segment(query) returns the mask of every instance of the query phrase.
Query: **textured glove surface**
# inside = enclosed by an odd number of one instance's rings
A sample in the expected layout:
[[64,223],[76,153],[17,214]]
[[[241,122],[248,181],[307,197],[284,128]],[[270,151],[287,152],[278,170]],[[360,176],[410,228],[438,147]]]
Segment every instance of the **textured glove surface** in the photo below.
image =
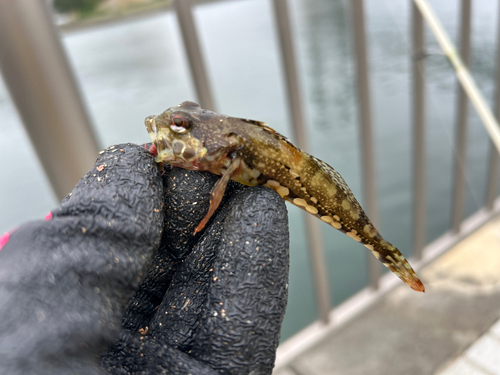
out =
[[218,177],[208,173],[166,168],[162,175],[150,154],[138,145],[118,145],[109,148],[98,159],[94,169],[79,182],[73,191],[53,213],[52,220],[28,223],[13,233],[0,254],[0,373],[19,374],[69,373],[94,374],[110,372],[116,374],[268,374],[272,371],[280,328],[286,305],[288,276],[288,226],[285,204],[276,193],[264,187],[248,188],[232,182],[220,207],[204,231],[193,237],[194,229],[208,209],[211,190]]

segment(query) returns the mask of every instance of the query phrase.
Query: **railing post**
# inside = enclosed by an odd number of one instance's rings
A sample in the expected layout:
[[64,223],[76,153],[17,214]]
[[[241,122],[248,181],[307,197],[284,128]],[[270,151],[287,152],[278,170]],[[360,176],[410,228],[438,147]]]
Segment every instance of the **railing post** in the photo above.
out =
[[[465,198],[465,178],[466,158],[467,136],[468,96],[461,85],[457,81],[458,94],[456,128],[456,140],[455,146],[456,154],[454,169],[454,183],[453,208],[451,228],[454,233],[458,233],[464,216]],[[471,19],[471,0],[461,0],[460,35],[460,52],[463,63],[466,68],[469,66],[470,56],[470,41]]]
[[70,192],[81,177],[86,174],[93,165],[98,155],[99,147],[74,77],[45,1],[21,0],[0,0],[0,66],[7,86],[40,161],[58,199],[62,199]]
[[[361,146],[363,191],[365,200],[364,206],[367,213],[372,222],[377,226],[378,222],[378,212],[376,190],[375,168],[373,144],[373,137],[371,117],[370,91],[365,32],[364,9],[363,0],[351,0],[352,28],[354,39],[356,62],[356,69],[359,103],[358,107],[359,111]],[[367,253],[368,261],[369,284],[374,289],[378,289],[380,273],[380,263],[371,253]]]
[[[282,60],[285,72],[287,88],[287,93],[293,133],[293,138],[298,147],[306,151],[308,150],[308,141],[304,126],[302,107],[293,43],[290,24],[287,0],[273,0],[282,55]],[[320,320],[326,324],[329,322],[329,312],[331,307],[330,294],[321,230],[319,220],[308,214],[304,214],[308,244],[308,248],[310,257],[314,282],[318,313]]]
[[185,51],[186,51],[190,67],[191,74],[195,85],[198,99],[202,108],[214,111],[216,110],[206,71],[198,37],[191,9],[191,0],[174,0],[174,3],[183,39]]
[[413,200],[414,222],[413,238],[414,248],[413,255],[418,260],[422,259],[422,254],[426,241],[426,199],[425,188],[426,184],[425,163],[425,68],[424,58],[425,56],[423,18],[416,4],[412,2],[412,44],[413,42],[412,59],[413,95],[413,190]]
[[[488,175],[488,183],[486,199],[486,207],[489,211],[493,209],[495,200],[498,194],[499,164],[499,152],[494,146],[493,142],[490,142],[489,172]],[[500,23],[498,23],[497,28],[496,64],[495,87],[495,98],[494,109],[497,122],[500,118]],[[500,7],[498,7],[498,12],[497,22],[500,21]]]

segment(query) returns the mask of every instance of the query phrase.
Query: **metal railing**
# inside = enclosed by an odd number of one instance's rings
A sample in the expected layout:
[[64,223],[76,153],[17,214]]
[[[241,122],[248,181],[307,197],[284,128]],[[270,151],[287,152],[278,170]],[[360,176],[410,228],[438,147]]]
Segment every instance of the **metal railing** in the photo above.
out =
[[412,54],[413,106],[413,184],[414,188],[413,201],[413,207],[414,213],[413,217],[414,227],[413,237],[414,251],[413,255],[416,259],[421,260],[426,238],[426,196],[425,192],[426,180],[425,155],[425,70],[424,58],[425,56],[424,41],[424,25],[422,16],[415,3],[412,3],[412,45],[413,49]]
[[[454,232],[459,232],[461,223],[463,219],[465,202],[465,177],[464,167],[466,162],[467,134],[468,100],[467,94],[463,88],[459,85],[458,90],[456,122],[456,136],[455,151],[456,149],[454,172],[454,199],[452,220],[451,227]],[[471,0],[461,0],[460,41],[460,50],[461,58],[465,67],[468,68],[470,64],[470,42],[471,20]]]
[[[353,31],[356,53],[358,85],[360,128],[362,151],[362,167],[364,179],[363,183],[366,211],[375,225],[378,220],[373,142],[371,118],[369,79],[364,24],[363,0],[352,0]],[[277,29],[279,37],[283,68],[285,73],[288,103],[292,125],[293,141],[306,152],[309,148],[303,117],[303,108],[295,59],[294,45],[291,33],[290,19],[287,0],[273,0]],[[319,319],[327,325],[330,320],[330,311],[332,307],[324,250],[319,221],[310,215],[303,214],[306,225],[307,242],[315,288],[316,304]],[[174,0],[185,44],[185,48],[190,62],[193,80],[201,84],[195,83],[199,100],[211,96],[205,88],[208,81],[201,57],[200,48],[194,24],[190,10],[191,0]],[[380,279],[380,262],[367,252],[369,281],[371,287],[376,290]],[[186,43],[190,39],[191,43]],[[199,90],[200,85],[203,89]]]
[[[486,207],[489,211],[493,209],[498,190],[499,168],[499,153],[493,142],[490,143],[490,156],[488,176],[489,176],[486,201]],[[496,86],[494,104],[495,112],[494,114],[496,119],[500,119],[500,26],[497,30],[496,63],[497,61],[495,80],[495,88]],[[499,13],[496,19],[500,20],[500,6],[499,9]]]
[[[413,160],[414,252],[415,268],[419,269],[484,223],[500,210],[500,202],[496,195],[499,170],[500,131],[497,122],[482,97],[467,69],[470,57],[471,0],[461,0],[461,58],[457,53],[426,0],[412,0],[412,36]],[[53,187],[59,197],[64,196],[81,176],[87,172],[97,153],[97,144],[78,90],[49,14],[38,2],[27,0],[0,0],[0,66],[17,107]],[[452,230],[430,244],[426,244],[425,85],[424,59],[426,55],[424,36],[424,19],[455,69],[459,85],[458,94],[456,152],[454,171],[454,185]],[[397,279],[389,275],[381,276],[379,262],[368,253],[369,286],[342,304],[334,308],[331,300],[323,244],[318,220],[305,214],[307,237],[316,297],[318,321],[300,332],[278,348],[277,367],[282,366],[301,352],[378,299],[383,294],[397,284]],[[365,37],[363,0],[350,0],[355,51],[359,118],[365,209],[375,223],[378,218],[376,192],[375,165],[371,117],[368,57]],[[467,126],[467,104],[469,100],[476,109],[492,140],[489,165],[488,192],[484,208],[464,221],[466,136]],[[294,140],[299,147],[305,150],[309,148],[306,132],[287,0],[272,0],[286,82],[289,112]],[[175,7],[193,80],[199,101],[203,107],[216,110],[189,0],[174,0]],[[495,116],[500,117],[500,68],[497,67],[496,82]],[[42,53],[35,41],[51,48],[52,54]],[[499,26],[497,52],[497,61],[500,65],[500,30]],[[52,80],[56,80],[60,92],[55,92]],[[44,79],[34,77],[33,72],[41,73]],[[61,180],[60,175],[67,176],[66,181]],[[15,33],[18,39],[10,37]]]
[[52,19],[44,1],[22,0],[0,0],[0,66],[3,76],[29,136],[57,198],[61,199],[69,193],[82,176],[86,174],[93,165],[99,150],[99,146],[90,123],[89,117]]
[[[471,0],[461,0],[460,35],[462,58],[458,55],[440,23],[426,0],[412,0],[412,69],[413,87],[412,91],[413,105],[413,172],[414,248],[412,264],[417,271],[433,260],[500,212],[500,199],[497,192],[500,144],[500,128],[467,69],[470,57]],[[454,173],[455,190],[453,198],[451,231],[443,235],[431,243],[426,245],[426,216],[425,117],[425,78],[424,59],[426,55],[424,37],[424,20],[426,21],[442,49],[456,71],[458,85],[457,131],[455,148],[456,154]],[[317,323],[312,324],[282,344],[278,349],[276,368],[281,368],[354,316],[373,304],[385,293],[396,285],[396,279],[386,275],[379,277],[375,267],[370,267],[370,288],[366,288],[330,312],[330,324],[322,326]],[[492,140],[491,146],[487,197],[484,208],[464,221],[466,143],[467,123],[467,107],[470,99]],[[365,151],[362,160],[363,164],[366,206],[372,204],[376,207],[376,195],[366,190],[366,185],[374,186],[374,179],[369,175],[373,170],[372,159],[366,155],[372,153],[371,144],[370,113],[368,75],[366,46],[364,41],[363,0],[351,0],[351,6],[356,50],[360,121],[363,148],[369,147]],[[497,39],[497,60],[495,110],[496,118],[500,118],[500,24]]]
[[[354,39],[357,72],[357,88],[359,100],[358,112],[359,110],[360,127],[359,131],[361,138],[361,152],[362,156],[361,161],[362,167],[364,204],[366,212],[375,226],[378,227],[378,214],[374,156],[372,122],[368,62],[365,33],[364,11],[363,0],[351,0],[352,28]],[[380,275],[380,262],[369,253],[366,253],[368,264],[369,284],[375,291],[378,287]]]
[[[274,8],[282,54],[282,61],[286,77],[288,102],[292,124],[293,139],[298,147],[306,151],[309,150],[308,140],[305,129],[304,120],[299,84],[295,59],[295,55],[290,23],[287,0],[273,0]],[[318,315],[320,320],[326,324],[329,322],[329,312],[331,308],[330,291],[320,224],[319,220],[303,212],[302,215],[306,223],[306,232],[308,249],[311,260],[312,273],[314,280],[315,292]]]
[[174,1],[177,17],[178,18],[184,45],[190,66],[191,74],[194,82],[199,103],[201,107],[209,110],[216,111],[215,104],[212,93],[207,74],[196,28],[191,10],[191,0],[185,0],[183,1]]

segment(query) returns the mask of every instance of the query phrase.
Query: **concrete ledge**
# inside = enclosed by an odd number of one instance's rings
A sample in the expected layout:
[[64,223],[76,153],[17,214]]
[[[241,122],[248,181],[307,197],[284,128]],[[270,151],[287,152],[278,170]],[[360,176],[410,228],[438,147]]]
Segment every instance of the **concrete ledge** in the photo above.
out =
[[294,360],[286,367],[275,372],[276,375],[294,374],[327,375],[402,375],[424,375],[435,374],[446,368],[470,346],[500,318],[500,220],[496,218],[462,241],[431,264],[419,272],[426,286],[427,292],[423,294],[416,293],[403,285],[390,292],[371,308],[343,326]]

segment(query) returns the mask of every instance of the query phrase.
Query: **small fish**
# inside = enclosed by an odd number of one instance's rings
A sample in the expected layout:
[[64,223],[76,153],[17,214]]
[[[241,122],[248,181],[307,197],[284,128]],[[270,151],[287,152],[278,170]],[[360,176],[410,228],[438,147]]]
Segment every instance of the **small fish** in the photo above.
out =
[[186,101],[176,107],[171,107],[160,115],[146,117],[145,124],[148,132],[156,147],[156,162],[191,170],[207,171],[222,176],[213,188],[208,212],[195,229],[195,233],[202,230],[218,207],[230,179],[249,186],[264,185],[274,190],[285,200],[306,211],[365,246],[391,271],[415,291],[424,292],[425,288],[403,255],[391,244],[384,240],[367,216],[340,174],[327,164],[294,146],[288,139],[260,121],[230,117],[202,109],[198,104]]

